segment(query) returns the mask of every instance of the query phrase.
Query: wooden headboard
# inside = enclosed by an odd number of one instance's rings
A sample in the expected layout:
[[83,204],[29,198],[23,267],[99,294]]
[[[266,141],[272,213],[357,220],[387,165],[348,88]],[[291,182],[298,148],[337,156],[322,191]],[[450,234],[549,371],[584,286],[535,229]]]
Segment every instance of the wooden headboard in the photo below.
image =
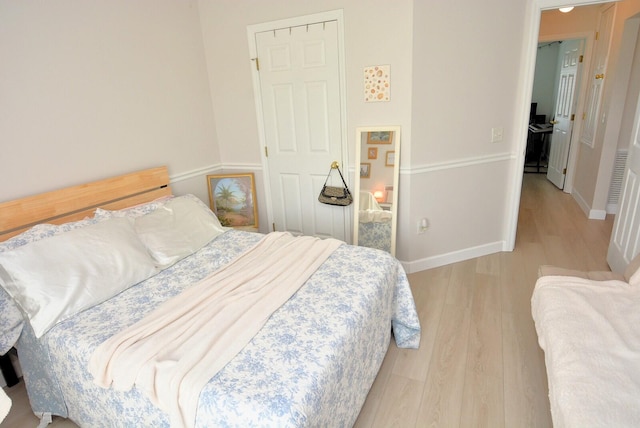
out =
[[5,202],[0,204],[0,241],[3,241],[24,231],[36,224],[43,223],[60,224],[93,216],[95,209],[99,207],[106,209],[120,209],[154,200],[163,196],[171,195],[167,166],[162,166],[89,183],[79,185]]

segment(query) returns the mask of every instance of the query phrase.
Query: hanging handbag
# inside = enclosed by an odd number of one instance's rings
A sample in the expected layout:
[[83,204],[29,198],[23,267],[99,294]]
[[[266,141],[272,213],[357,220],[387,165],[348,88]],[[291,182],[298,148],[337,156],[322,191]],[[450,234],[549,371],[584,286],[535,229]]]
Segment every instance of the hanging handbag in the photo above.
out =
[[[353,198],[344,179],[337,162],[332,162],[331,168],[318,198],[319,202],[330,205],[347,206],[353,202]],[[327,182],[334,168],[337,170],[343,183],[344,187],[327,186]]]

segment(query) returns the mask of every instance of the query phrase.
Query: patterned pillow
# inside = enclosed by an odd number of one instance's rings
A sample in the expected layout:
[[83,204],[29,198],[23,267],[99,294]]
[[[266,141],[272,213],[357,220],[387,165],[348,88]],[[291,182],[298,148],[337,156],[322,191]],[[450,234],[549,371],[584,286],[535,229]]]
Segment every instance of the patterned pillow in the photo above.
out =
[[94,215],[94,218],[99,219],[103,219],[117,217],[131,217],[136,218],[152,212],[163,205],[170,200],[174,198],[173,196],[164,196],[153,201],[118,210],[106,210],[101,208],[97,208]]

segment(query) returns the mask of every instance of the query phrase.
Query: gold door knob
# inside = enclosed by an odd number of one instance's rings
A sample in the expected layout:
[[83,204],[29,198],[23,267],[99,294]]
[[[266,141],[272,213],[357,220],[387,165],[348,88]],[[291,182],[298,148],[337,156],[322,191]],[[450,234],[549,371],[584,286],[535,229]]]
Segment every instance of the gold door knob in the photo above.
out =
[[596,74],[595,77],[595,79],[602,79],[604,78],[604,74]]
[[550,124],[554,125],[558,123],[559,122],[555,120],[551,120],[553,121],[550,121]]

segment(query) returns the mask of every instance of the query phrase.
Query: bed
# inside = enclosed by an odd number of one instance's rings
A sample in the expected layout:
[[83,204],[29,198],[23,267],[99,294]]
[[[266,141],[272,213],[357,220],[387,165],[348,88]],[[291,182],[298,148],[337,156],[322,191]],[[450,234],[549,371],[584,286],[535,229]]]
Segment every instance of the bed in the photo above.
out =
[[[406,276],[399,262],[384,252],[344,244],[338,246],[289,299],[270,315],[261,328],[235,356],[210,378],[204,379],[204,386],[198,396],[195,420],[186,420],[185,426],[351,426],[355,421],[384,358],[392,336],[400,347],[415,348],[419,346],[420,326]],[[98,386],[88,367],[96,350],[111,339],[142,321],[149,314],[191,290],[205,278],[224,270],[264,239],[265,235],[224,228],[200,248],[190,250],[186,256],[180,243],[166,250],[173,257],[175,248],[180,248],[180,257],[159,261],[146,236],[143,243],[154,256],[155,270],[127,280],[136,282],[97,303],[54,319],[24,316],[26,302],[0,288],[0,355],[13,345],[17,349],[32,409],[45,425],[53,414],[68,418],[82,426],[164,426],[177,425],[168,410],[159,408],[137,385],[127,390]],[[140,224],[171,207],[200,205],[197,216],[213,215],[204,204],[192,195],[171,196],[166,168],[161,167],[0,204],[0,241],[0,260],[8,260],[37,246],[50,249],[53,241],[98,230],[112,237],[108,224],[127,227]],[[186,234],[191,233],[192,224],[200,224],[189,210]],[[94,255],[85,251],[88,261]]]
[[360,193],[358,218],[359,222],[358,239],[358,245],[390,252],[391,248],[392,218],[393,215],[391,211],[382,209],[372,193],[367,191],[361,191]]
[[638,328],[640,321],[640,286],[640,255],[629,266],[624,275],[608,272],[584,272],[543,265],[532,296],[532,313],[540,346],[544,351],[549,390],[549,396],[552,419],[554,427],[640,427],[640,334]]

